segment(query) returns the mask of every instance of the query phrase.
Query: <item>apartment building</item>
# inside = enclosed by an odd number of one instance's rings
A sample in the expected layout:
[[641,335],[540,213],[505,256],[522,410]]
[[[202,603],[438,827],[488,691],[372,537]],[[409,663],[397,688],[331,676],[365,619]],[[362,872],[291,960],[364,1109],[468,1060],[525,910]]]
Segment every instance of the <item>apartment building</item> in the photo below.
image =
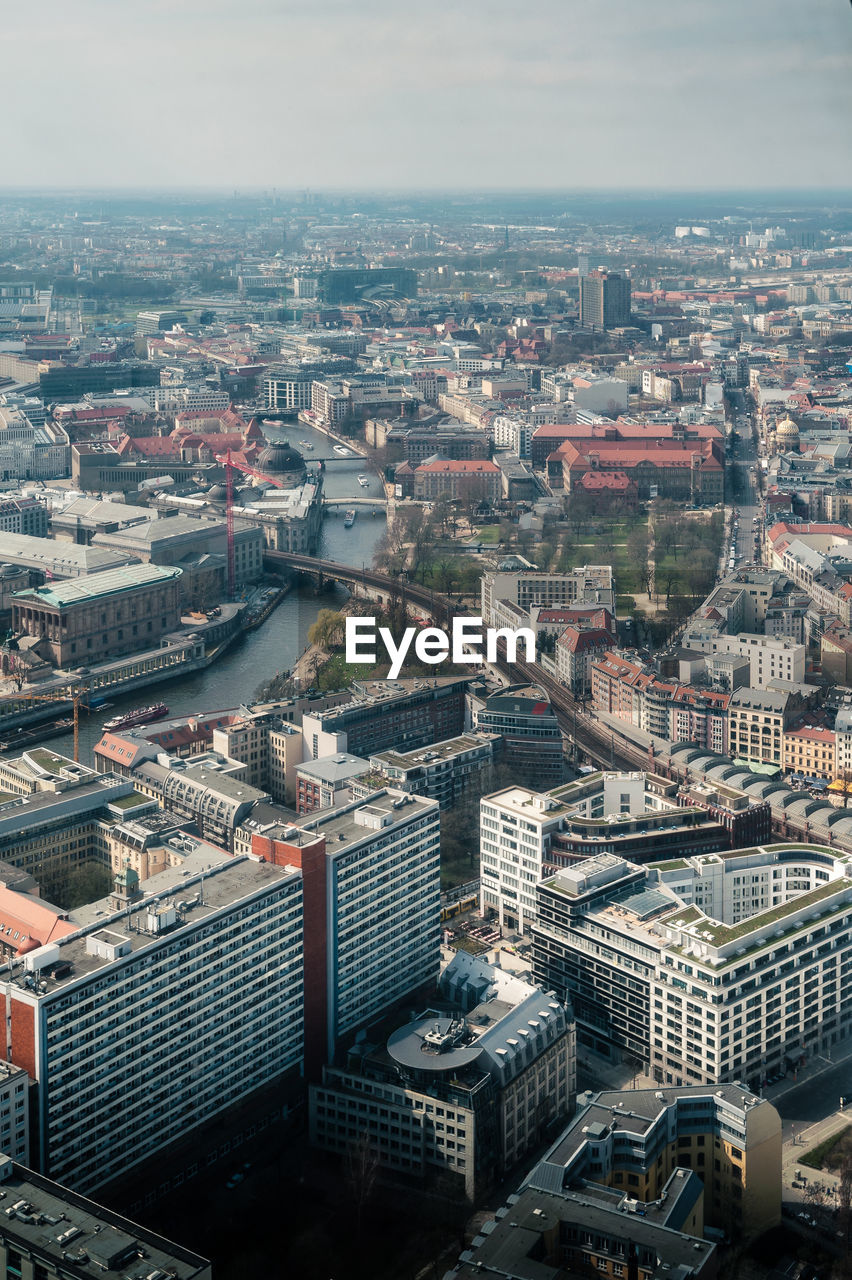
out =
[[482,780],[488,776],[500,754],[502,739],[498,733],[475,732],[432,744],[429,748],[406,752],[389,751],[378,753],[370,758],[368,770],[361,779],[352,779],[356,795],[366,795],[377,786],[389,785],[395,788],[437,800],[442,810],[452,808],[470,788],[482,789]]
[[781,768],[784,762],[784,734],[808,706],[808,701],[797,692],[781,689],[760,689],[742,688],[734,691],[728,705],[729,727],[729,752],[732,757],[752,763],[768,764]]
[[207,1260],[116,1213],[32,1171],[25,1160],[4,1155],[0,1157],[0,1190],[9,1205],[20,1205],[20,1211],[5,1215],[0,1243],[0,1268],[4,1275],[36,1280],[63,1280],[70,1274],[88,1280],[102,1280],[104,1273],[119,1273],[129,1277],[156,1276],[182,1280],[212,1280],[211,1264]]
[[436,801],[387,789],[342,807],[321,811],[294,824],[247,819],[240,836],[249,840],[253,856],[302,871],[305,897],[305,1055],[307,1076],[317,1080],[322,1065],[333,1060],[337,1046],[351,1043],[360,1028],[386,1014],[397,1002],[433,991],[440,960],[439,810]]
[[824,726],[807,724],[786,730],[783,734],[783,768],[785,772],[803,777],[819,779],[831,782],[838,776],[837,763],[836,736],[834,731]]
[[480,910],[497,915],[500,926],[526,933],[537,914],[536,884],[559,868],[581,862],[593,855],[620,856],[642,862],[677,853],[694,855],[729,848],[733,823],[726,823],[708,806],[685,804],[676,784],[652,774],[638,773],[597,773],[543,793],[515,786],[482,798],[480,805]]
[[303,936],[302,877],[296,869],[229,857],[205,847],[182,865],[153,877],[143,898],[131,869],[120,874],[112,897],[75,911],[75,933],[27,953],[1,986],[2,1015],[12,1029],[5,1056],[38,1083],[34,1143],[40,1170],[82,1192],[116,1182],[178,1140],[271,1083],[301,1070],[303,1047]]
[[0,532],[43,538],[48,536],[49,513],[46,504],[33,497],[16,499],[11,498],[0,501]]
[[630,1052],[660,1084],[714,1083],[741,1080],[757,1091],[769,1074],[796,1069],[808,1056],[824,1052],[852,1030],[852,889],[850,856],[818,846],[789,843],[665,861],[642,868],[619,859],[592,860],[561,871],[538,886],[537,919],[532,927],[535,979],[572,998],[580,1041],[602,1052]]
[[606,609],[615,616],[615,591],[611,565],[588,565],[578,567],[567,573],[547,574],[531,568],[527,570],[500,570],[483,574],[481,582],[481,604],[483,620],[486,626],[496,625],[495,612],[498,601],[506,601],[526,614],[534,605],[549,609],[590,604]]
[[[648,1090],[589,1092],[578,1096],[578,1109],[566,1131],[557,1138],[530,1180],[544,1186],[543,1175],[552,1173],[555,1187],[567,1190],[576,1178],[589,1178],[649,1207],[659,1199],[676,1170],[697,1175],[703,1187],[702,1218],[693,1223],[699,1237],[707,1225],[739,1240],[757,1237],[781,1222],[781,1122],[775,1107],[739,1085],[728,1084],[715,1089],[685,1087]],[[625,1234],[632,1230],[632,1217],[628,1217]]]
[[519,977],[459,951],[441,975],[438,990],[439,1004],[393,1032],[385,1044],[351,1054],[346,1068],[325,1068],[322,1081],[310,1090],[310,1141],[324,1150],[345,1155],[358,1137],[367,1137],[383,1168],[427,1183],[439,1176],[472,1200],[534,1147],[552,1124],[570,1114],[576,1090],[576,1060],[570,1007]]

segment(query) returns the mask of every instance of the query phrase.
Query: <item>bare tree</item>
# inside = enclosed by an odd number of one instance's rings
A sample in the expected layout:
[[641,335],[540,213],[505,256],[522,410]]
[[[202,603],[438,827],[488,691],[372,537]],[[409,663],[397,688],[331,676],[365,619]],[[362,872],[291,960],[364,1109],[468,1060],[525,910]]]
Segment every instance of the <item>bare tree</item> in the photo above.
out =
[[369,1134],[365,1130],[348,1148],[345,1159],[346,1177],[346,1184],[354,1205],[356,1216],[356,1229],[360,1234],[364,1211],[373,1193],[379,1167],[379,1157],[370,1140]]

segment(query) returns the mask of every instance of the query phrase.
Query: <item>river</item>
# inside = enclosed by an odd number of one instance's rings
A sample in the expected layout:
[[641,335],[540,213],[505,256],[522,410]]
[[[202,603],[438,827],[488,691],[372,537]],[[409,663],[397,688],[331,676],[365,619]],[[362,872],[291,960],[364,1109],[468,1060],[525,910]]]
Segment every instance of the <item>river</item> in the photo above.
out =
[[[320,596],[308,585],[293,589],[261,627],[237,641],[225,655],[207,669],[115,699],[107,709],[89,716],[80,715],[80,761],[90,764],[93,749],[101,737],[101,724],[121,711],[162,699],[174,716],[233,707],[252,698],[259,685],[279,671],[291,668],[307,644],[307,633],[321,608],[334,607],[344,602],[348,594],[344,588],[333,585]],[[304,455],[309,468],[320,459],[327,461],[323,492],[328,498],[383,497],[383,486],[372,465],[361,457],[339,458],[327,437],[299,422],[264,424],[263,430],[269,440],[285,440]],[[353,527],[344,530],[343,508],[324,516],[319,555],[352,566],[371,565],[376,543],[386,528],[386,516],[381,507],[374,516],[368,508],[359,508]],[[71,756],[74,737],[70,734],[50,740],[50,745],[59,752]],[[368,486],[359,485],[358,474],[369,476]],[[310,450],[299,445],[303,439],[314,445]]]

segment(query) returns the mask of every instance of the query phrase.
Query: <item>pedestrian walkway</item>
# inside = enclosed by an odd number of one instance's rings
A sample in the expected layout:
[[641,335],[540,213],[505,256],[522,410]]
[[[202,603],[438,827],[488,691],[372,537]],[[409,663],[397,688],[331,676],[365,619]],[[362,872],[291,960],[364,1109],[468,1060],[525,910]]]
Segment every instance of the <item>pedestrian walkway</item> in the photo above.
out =
[[816,1078],[852,1059],[852,1035],[834,1045],[826,1054],[813,1054],[792,1076],[787,1076],[783,1081],[776,1085],[767,1086],[761,1090],[761,1096],[772,1102],[779,1101],[787,1093],[803,1084]]

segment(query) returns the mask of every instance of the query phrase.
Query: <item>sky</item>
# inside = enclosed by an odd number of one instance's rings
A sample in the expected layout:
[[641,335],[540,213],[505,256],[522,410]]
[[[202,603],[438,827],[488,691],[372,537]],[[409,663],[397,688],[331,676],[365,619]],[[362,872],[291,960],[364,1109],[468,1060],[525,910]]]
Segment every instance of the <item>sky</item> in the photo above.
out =
[[607,188],[698,189],[848,187],[852,171],[852,5],[848,0],[386,0],[148,0],[143,5],[104,0],[44,0],[5,11],[3,188],[190,188],[312,190],[602,189]]

